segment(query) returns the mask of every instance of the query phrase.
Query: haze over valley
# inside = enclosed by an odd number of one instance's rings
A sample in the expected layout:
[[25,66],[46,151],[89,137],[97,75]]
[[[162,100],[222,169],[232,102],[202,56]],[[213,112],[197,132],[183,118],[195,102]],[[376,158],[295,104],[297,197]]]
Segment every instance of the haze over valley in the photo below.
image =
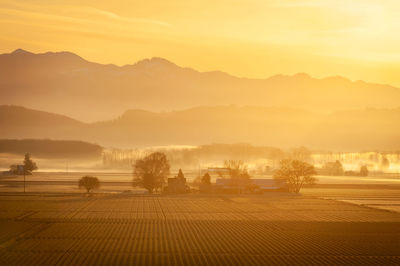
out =
[[82,140],[97,143],[105,147],[133,148],[151,146],[178,145],[196,145],[216,143],[246,143],[279,147],[284,149],[300,146],[306,146],[316,150],[347,151],[361,151],[370,150],[391,151],[400,149],[400,142],[399,133],[400,109],[379,109],[371,108],[348,111],[340,111],[327,114],[321,114],[300,109],[286,108],[224,106],[204,107],[199,107],[176,111],[159,113],[140,110],[128,110],[115,119],[92,123],[86,123],[61,115],[14,106],[2,105],[0,109],[0,138],[27,138],[73,140]]
[[166,145],[197,145],[213,143],[247,143],[289,148],[303,145],[318,150],[349,151],[372,150],[395,150],[400,148],[400,108],[400,89],[388,85],[372,84],[361,81],[352,81],[340,76],[315,79],[304,73],[291,76],[277,75],[264,79],[237,78],[220,71],[208,72],[199,72],[193,69],[181,67],[165,59],[159,58],[145,59],[134,64],[122,66],[106,65],[90,62],[70,52],[52,52],[37,54],[18,49],[11,53],[0,55],[0,105],[1,138],[42,138],[91,141],[106,147],[130,148]]

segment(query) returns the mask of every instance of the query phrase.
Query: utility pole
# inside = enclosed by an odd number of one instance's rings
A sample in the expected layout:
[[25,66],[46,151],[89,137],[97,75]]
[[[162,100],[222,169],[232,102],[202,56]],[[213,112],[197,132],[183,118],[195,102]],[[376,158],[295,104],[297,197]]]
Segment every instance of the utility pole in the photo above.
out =
[[23,167],[24,177],[24,195],[25,193],[26,189],[25,191],[26,183],[25,185],[26,181],[26,175],[25,166]]

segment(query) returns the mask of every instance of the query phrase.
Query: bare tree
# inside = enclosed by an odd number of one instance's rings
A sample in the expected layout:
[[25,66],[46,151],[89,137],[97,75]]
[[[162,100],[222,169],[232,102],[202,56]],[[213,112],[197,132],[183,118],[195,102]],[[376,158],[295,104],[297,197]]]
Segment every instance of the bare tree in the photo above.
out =
[[100,187],[100,183],[97,177],[91,176],[83,176],[79,181],[79,188],[85,188],[88,194],[90,191],[94,189],[98,189]]
[[314,184],[317,180],[312,176],[316,174],[315,167],[303,161],[286,159],[280,162],[280,168],[276,172],[274,176],[275,179],[282,179],[286,180],[289,190],[289,191],[299,193],[300,189],[306,184]]
[[224,167],[228,169],[229,171],[229,177],[230,175],[232,185],[237,186],[244,186],[248,184],[249,182],[250,176],[248,172],[247,166],[245,165],[243,161],[239,160],[225,160],[224,165]]
[[170,172],[170,166],[165,154],[160,152],[156,152],[149,155],[142,159],[136,160],[134,167],[134,174],[133,186],[138,186],[142,187],[146,189],[151,193],[155,190],[160,189],[164,184],[166,179]]

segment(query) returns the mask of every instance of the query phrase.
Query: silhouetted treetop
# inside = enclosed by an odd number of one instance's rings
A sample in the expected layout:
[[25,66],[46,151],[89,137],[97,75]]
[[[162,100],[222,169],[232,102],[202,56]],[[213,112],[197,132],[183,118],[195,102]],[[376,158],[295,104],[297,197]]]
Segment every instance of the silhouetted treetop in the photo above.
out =
[[98,189],[100,187],[100,183],[97,177],[86,175],[88,176],[83,176],[79,181],[79,188],[85,188],[87,192],[87,193],[91,193],[89,192],[94,189]]
[[165,183],[165,181],[170,172],[170,166],[166,156],[164,153],[156,152],[147,156],[142,159],[136,160],[134,167],[134,174],[133,186],[140,186],[146,189],[151,193],[155,190],[162,188]]
[[40,157],[45,158],[52,158],[56,157],[61,158],[73,158],[100,157],[102,153],[103,148],[99,145],[81,141],[63,140],[34,139],[25,139],[21,140],[15,139],[0,139],[0,153],[24,154],[28,151]]
[[274,178],[278,179],[282,179],[286,180],[286,182],[290,191],[298,193],[303,186],[307,184],[314,184],[317,180],[312,176],[316,174],[316,172],[313,165],[297,160],[285,159],[280,162],[280,166],[278,170],[274,173]]
[[31,158],[31,157],[30,153],[26,153],[24,159],[24,170],[30,172],[31,172],[38,169],[37,165],[36,164]]

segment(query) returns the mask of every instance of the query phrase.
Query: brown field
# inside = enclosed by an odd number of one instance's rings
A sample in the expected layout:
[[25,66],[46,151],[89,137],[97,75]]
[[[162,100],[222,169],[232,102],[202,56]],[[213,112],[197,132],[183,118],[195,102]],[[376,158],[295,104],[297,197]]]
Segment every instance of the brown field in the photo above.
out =
[[0,193],[0,265],[75,264],[144,264],[161,265],[284,264],[379,264],[383,265],[400,264],[400,213],[375,209],[348,203],[309,196],[300,196],[278,193],[259,195],[184,195],[180,196],[144,195],[130,193],[112,194],[96,194],[89,198],[78,194],[36,194]]
[[319,188],[303,189],[302,194],[310,196],[316,196],[323,199],[331,199],[367,207],[391,211],[400,213],[400,187],[397,185],[387,185],[381,186],[377,185],[373,186],[368,185],[368,186],[357,185],[349,186],[344,185],[340,188],[333,188],[328,186],[325,188]]

